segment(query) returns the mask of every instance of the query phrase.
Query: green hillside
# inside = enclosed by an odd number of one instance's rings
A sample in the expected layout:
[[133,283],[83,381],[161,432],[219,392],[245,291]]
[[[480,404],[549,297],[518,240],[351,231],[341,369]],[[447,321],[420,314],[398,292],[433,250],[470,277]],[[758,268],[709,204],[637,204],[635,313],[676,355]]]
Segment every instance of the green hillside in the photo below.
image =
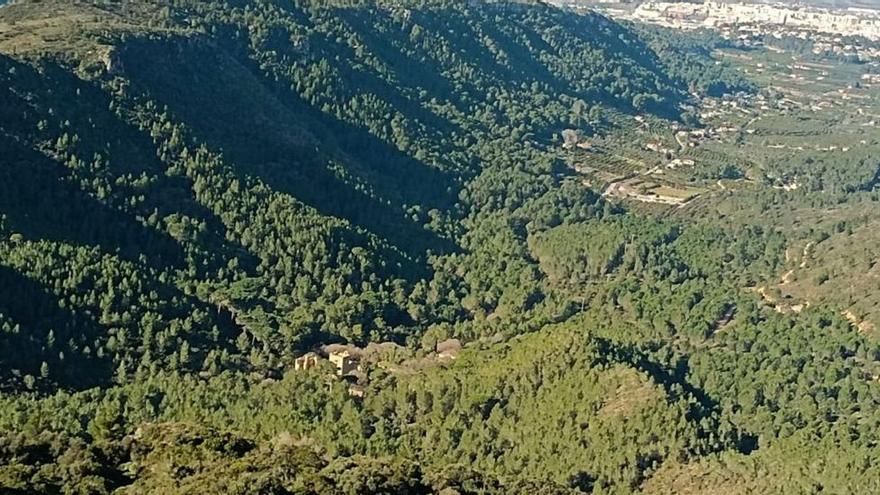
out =
[[[722,41],[627,27],[595,14],[573,14],[537,2],[383,1],[21,0],[0,10],[0,491],[12,493],[257,493],[278,494],[461,493],[762,493],[873,492],[878,481],[870,460],[877,453],[880,345],[842,316],[831,301],[798,314],[773,311],[753,289],[786,268],[790,235],[773,216],[748,216],[749,196],[726,223],[705,210],[652,211],[609,199],[578,171],[579,153],[605,152],[592,166],[630,150],[635,122],[659,129],[699,125],[698,96],[762,90],[716,55]],[[810,195],[833,183],[866,201],[874,186],[870,165],[858,155],[837,178],[837,164],[825,160]],[[359,369],[340,378],[327,360],[306,366],[298,357],[332,353],[332,345],[344,345],[359,359]],[[778,163],[793,175],[803,164]],[[562,148],[576,134],[579,146]]]
[[[559,186],[565,166],[547,148],[571,119],[584,126],[605,108],[632,111],[635,105],[673,115],[682,96],[644,45],[617,25],[596,16],[572,19],[546,7],[510,11],[501,5],[472,8],[440,3],[409,11],[378,5],[336,9],[265,4],[251,9],[190,2],[174,9],[146,3],[110,8],[110,4],[22,3],[5,10],[5,44],[20,57],[4,57],[2,106],[4,171],[4,267],[9,270],[8,291],[43,286],[42,305],[4,310],[12,326],[25,327],[9,343],[28,349],[6,368],[36,376],[41,360],[60,371],[75,359],[103,358],[109,372],[132,371],[166,360],[185,342],[197,351],[172,366],[197,371],[206,360],[234,367],[277,367],[308,345],[341,339],[356,343],[417,338],[431,325],[472,319],[460,301],[469,295],[483,312],[525,313],[546,296],[537,280],[522,294],[501,276],[522,277],[479,256],[481,235],[501,235],[514,248],[523,234],[505,226],[516,211]],[[570,214],[592,216],[593,192],[570,190],[568,200],[589,207]],[[462,275],[443,265],[463,255],[476,271]],[[517,271],[531,270],[524,251]],[[93,379],[106,384],[113,373],[101,373]]]

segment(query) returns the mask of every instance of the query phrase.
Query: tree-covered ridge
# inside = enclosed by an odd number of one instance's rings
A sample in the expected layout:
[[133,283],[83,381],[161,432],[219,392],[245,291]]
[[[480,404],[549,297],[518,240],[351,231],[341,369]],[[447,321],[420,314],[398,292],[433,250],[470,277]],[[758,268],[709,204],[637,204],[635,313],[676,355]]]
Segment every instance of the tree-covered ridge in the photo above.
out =
[[[61,1],[21,1],[0,11],[0,344],[0,488],[18,493],[514,493],[628,493],[676,488],[705,470],[715,482],[745,477],[744,487],[781,486],[783,477],[742,475],[744,469],[763,472],[798,441],[822,446],[823,469],[809,470],[805,448],[778,470],[803,485],[837,491],[872,486],[868,460],[876,449],[878,345],[825,307],[809,308],[800,316],[769,311],[751,288],[784,266],[785,235],[756,223],[665,219],[636,214],[609,203],[572,173],[561,135],[601,136],[638,117],[671,126],[692,93],[751,89],[692,38],[634,31],[595,14],[575,15],[540,4],[439,1]],[[326,361],[312,370],[295,370],[295,357],[337,341],[365,347],[360,371],[340,380]],[[844,174],[854,190],[873,188],[865,156],[854,154]],[[815,191],[834,183],[839,167],[830,162],[796,168],[793,173],[815,173]],[[439,352],[454,337],[466,345],[457,356]],[[853,456],[846,475],[834,474],[843,452]]]
[[[165,358],[165,341],[196,350],[170,360],[193,370],[240,361],[228,353],[244,352],[253,367],[278,366],[277,360],[329,333],[355,342],[417,335],[435,322],[456,323],[474,313],[522,313],[546,297],[517,233],[506,217],[512,213],[538,230],[564,220],[558,214],[535,225],[537,210],[550,211],[557,204],[595,203],[588,191],[563,190],[536,200],[557,187],[563,166],[545,147],[564,126],[604,126],[601,108],[645,108],[674,114],[681,96],[637,37],[598,15],[572,18],[553,9],[434,2],[409,8],[370,3],[350,8],[303,4],[182,2],[171,7],[156,3],[120,7],[95,1],[33,9],[27,2],[7,10],[12,34],[39,38],[27,63],[5,58],[4,129],[6,154],[53,190],[39,200],[67,194],[80,210],[59,211],[28,200],[40,195],[34,180],[12,169],[4,227],[16,240],[10,251],[34,249],[30,243],[65,231],[70,259],[52,271],[40,267],[26,276],[40,284],[66,277],[62,273],[94,258],[72,253],[87,248],[137,263],[123,268],[150,295],[180,290],[179,296],[125,309],[125,338],[140,341],[140,356],[114,356],[109,365],[119,377]],[[40,19],[54,9],[76,18],[79,6],[91,22],[121,23],[119,32],[84,28],[70,39],[70,49],[46,39]],[[164,336],[169,310],[157,310],[155,304],[170,304],[183,314],[197,314],[210,337]],[[48,297],[62,299],[67,307],[104,311],[92,333],[118,319],[115,296],[73,302],[56,286]],[[47,355],[21,374],[37,376],[37,366],[63,360],[45,344],[57,323],[23,321],[42,328],[24,334]],[[488,236],[509,244],[523,261],[513,271],[498,265],[494,254],[480,261]],[[101,339],[77,344],[66,352],[108,354]],[[457,268],[463,261],[474,265],[469,274],[494,273],[471,281]],[[577,219],[595,216],[589,210],[563,213]],[[29,164],[40,163],[46,170],[36,173]]]

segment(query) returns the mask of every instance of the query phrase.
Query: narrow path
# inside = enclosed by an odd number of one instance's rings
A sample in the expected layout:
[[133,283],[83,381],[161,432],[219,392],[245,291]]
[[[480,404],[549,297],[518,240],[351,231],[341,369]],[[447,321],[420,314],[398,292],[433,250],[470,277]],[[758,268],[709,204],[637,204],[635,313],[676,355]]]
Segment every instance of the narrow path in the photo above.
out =
[[809,241],[805,246],[803,250],[802,259],[800,266],[800,268],[805,268],[807,267],[810,254],[810,250],[811,250],[815,243],[813,241]]

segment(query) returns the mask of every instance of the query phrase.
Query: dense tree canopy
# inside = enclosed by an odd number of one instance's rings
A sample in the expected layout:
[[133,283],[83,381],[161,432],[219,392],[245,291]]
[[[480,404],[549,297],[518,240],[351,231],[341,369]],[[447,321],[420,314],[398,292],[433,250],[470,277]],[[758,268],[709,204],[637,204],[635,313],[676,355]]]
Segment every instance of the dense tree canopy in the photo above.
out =
[[[797,480],[789,492],[875,490],[880,391],[874,377],[880,346],[826,306],[785,314],[767,308],[753,287],[784,265],[784,235],[759,223],[667,218],[627,211],[588,187],[569,168],[561,136],[599,136],[639,116],[677,125],[696,117],[681,113],[693,94],[756,90],[710,53],[722,41],[621,25],[597,14],[575,14],[542,4],[450,1],[152,0],[139,2],[24,0],[0,10],[0,440],[0,489],[16,493],[444,493],[624,493],[671,490],[688,469],[707,471],[707,479],[745,477],[759,488]],[[871,193],[878,169],[872,155],[854,151],[838,159],[795,164],[781,174],[803,176],[804,192]],[[302,371],[294,359],[327,344],[359,345],[362,369],[338,379],[329,363]],[[451,338],[465,344],[458,354],[443,354]]]

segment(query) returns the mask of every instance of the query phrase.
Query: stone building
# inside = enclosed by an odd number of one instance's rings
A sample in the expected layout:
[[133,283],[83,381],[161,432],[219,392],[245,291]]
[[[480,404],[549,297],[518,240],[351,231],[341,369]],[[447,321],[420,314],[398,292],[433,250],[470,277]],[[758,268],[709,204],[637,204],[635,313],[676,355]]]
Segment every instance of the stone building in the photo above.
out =
[[342,350],[340,351],[334,351],[329,354],[329,359],[337,368],[337,373],[340,377],[346,375],[356,370],[359,362],[352,355],[348,350]]
[[316,353],[310,352],[296,359],[294,363],[294,371],[302,371],[314,368],[318,366],[320,358]]

